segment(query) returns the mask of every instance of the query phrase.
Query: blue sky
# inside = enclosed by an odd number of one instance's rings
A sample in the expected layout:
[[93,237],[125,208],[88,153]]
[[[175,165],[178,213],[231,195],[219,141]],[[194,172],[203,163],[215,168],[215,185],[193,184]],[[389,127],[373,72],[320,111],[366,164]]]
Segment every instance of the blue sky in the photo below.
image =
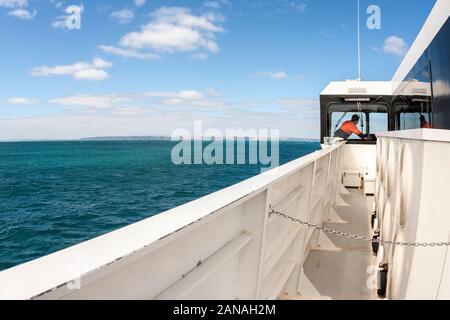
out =
[[[282,137],[318,138],[319,134],[319,93],[332,80],[357,79],[356,56],[356,0],[210,0],[206,1],[100,0],[82,2],[50,0],[0,0],[0,37],[2,44],[0,64],[0,139],[61,139],[94,136],[145,135],[170,135],[177,128],[191,129],[195,120],[202,120],[205,128],[279,129]],[[407,50],[414,40],[434,4],[435,0],[361,0],[362,38],[362,76],[364,80],[390,80]],[[65,26],[66,8],[71,5],[83,6],[80,30],[70,30]],[[381,30],[368,30],[365,26],[368,5],[378,5],[381,9]]]

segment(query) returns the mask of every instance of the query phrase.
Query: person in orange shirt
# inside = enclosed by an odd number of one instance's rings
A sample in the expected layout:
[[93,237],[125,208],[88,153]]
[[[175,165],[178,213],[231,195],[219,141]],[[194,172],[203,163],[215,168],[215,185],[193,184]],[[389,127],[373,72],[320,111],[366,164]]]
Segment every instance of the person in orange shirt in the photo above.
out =
[[362,132],[358,129],[357,125],[360,119],[360,117],[356,114],[354,114],[351,120],[343,123],[340,129],[336,131],[335,136],[336,137],[346,140],[353,134],[355,134],[361,138],[361,139],[365,139],[365,138]]
[[432,128],[429,122],[427,122],[424,115],[420,115],[420,118],[421,128],[425,129],[426,128]]

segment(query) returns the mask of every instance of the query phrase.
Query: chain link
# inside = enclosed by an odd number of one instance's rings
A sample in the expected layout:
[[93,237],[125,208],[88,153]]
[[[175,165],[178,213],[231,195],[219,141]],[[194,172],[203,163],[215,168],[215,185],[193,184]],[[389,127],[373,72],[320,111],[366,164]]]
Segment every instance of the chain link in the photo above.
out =
[[397,246],[416,247],[441,247],[450,246],[450,242],[441,242],[421,243],[403,242],[382,240],[378,238],[356,235],[340,231],[324,227],[301,220],[287,215],[272,209],[269,214],[269,217],[274,215],[283,218],[292,222],[298,224],[317,230],[321,231],[328,234],[332,234],[341,237],[360,241],[376,243],[383,245]]

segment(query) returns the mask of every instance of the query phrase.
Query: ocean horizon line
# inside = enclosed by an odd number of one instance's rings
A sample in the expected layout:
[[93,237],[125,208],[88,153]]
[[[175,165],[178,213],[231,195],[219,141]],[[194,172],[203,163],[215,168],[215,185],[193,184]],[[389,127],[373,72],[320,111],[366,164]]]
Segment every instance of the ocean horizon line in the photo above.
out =
[[[71,138],[61,139],[44,139],[0,139],[0,143],[17,142],[79,142],[86,141],[84,142],[93,141],[171,141],[175,142],[177,141],[168,136],[101,136],[99,137]],[[277,140],[284,142],[318,142],[321,140],[317,138],[306,138],[286,137],[282,137]],[[254,139],[247,137],[234,137],[233,139],[229,138],[216,139],[216,140],[231,141],[241,140],[262,141],[267,141],[270,139]],[[201,138],[185,139],[188,141],[196,141],[200,140],[209,141],[215,140],[208,137]],[[180,136],[180,141],[182,140]]]

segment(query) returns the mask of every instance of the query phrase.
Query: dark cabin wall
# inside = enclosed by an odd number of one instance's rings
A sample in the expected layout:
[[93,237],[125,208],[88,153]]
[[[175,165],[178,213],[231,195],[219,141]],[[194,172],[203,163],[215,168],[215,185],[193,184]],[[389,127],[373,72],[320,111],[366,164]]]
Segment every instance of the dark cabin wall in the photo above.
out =
[[450,129],[450,19],[445,24],[438,35],[433,41],[429,49],[428,57],[429,56],[431,63],[432,89],[433,93],[433,102],[432,107],[434,126],[435,128],[446,129]]
[[[432,103],[431,107],[432,115],[432,127],[440,129],[450,129],[450,20],[447,20],[432,42],[406,77],[403,82],[402,88],[415,79],[424,82],[432,82]],[[395,100],[402,92],[395,92],[393,99]]]

